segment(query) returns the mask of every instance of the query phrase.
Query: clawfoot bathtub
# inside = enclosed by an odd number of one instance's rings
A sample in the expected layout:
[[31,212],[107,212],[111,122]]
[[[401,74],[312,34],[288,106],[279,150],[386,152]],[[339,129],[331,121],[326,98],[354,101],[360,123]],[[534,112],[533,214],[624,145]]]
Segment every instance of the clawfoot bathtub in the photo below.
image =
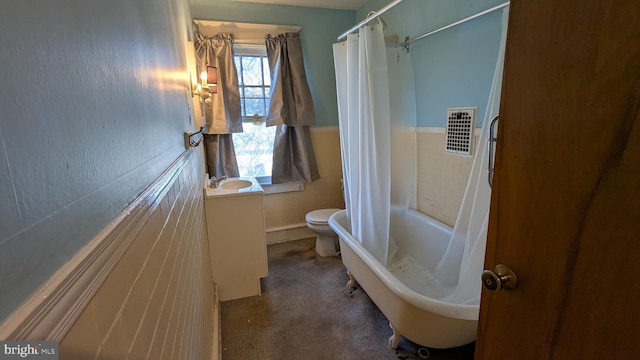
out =
[[349,222],[344,209],[331,216],[328,223],[339,236],[342,260],[349,273],[348,289],[352,290],[356,280],[387,318],[393,332],[388,344],[393,348],[397,347],[401,336],[423,346],[435,348],[451,348],[471,343],[475,340],[479,308],[479,304],[465,305],[450,303],[439,300],[448,294],[452,289],[444,288],[432,274],[437,264],[447,247],[452,228],[416,211],[391,211],[391,235],[398,245],[398,249],[389,266],[385,267],[364,248],[359,241],[351,235]]

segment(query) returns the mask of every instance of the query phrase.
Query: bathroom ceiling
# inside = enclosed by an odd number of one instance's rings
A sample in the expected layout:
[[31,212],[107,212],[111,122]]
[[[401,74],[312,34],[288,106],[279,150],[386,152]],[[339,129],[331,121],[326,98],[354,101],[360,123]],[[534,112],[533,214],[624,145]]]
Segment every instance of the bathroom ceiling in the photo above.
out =
[[301,6],[310,7],[324,8],[343,9],[349,9],[353,10],[358,9],[364,5],[368,0],[228,0],[231,1],[236,1],[258,3]]

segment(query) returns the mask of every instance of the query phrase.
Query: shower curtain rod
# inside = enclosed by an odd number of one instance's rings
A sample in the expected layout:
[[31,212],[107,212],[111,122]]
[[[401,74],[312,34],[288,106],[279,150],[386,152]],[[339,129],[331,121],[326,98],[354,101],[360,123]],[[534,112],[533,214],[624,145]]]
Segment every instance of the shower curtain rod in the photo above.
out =
[[351,33],[360,28],[373,19],[381,15],[385,12],[401,2],[403,0],[394,0],[377,11],[370,15],[356,25],[351,28],[338,37],[337,40],[340,41],[344,39]]
[[410,44],[431,35],[460,24],[491,12],[505,7],[509,5],[511,1],[508,1],[490,8],[455,22],[437,29],[421,35],[411,39],[408,37],[401,43],[397,45],[403,47],[408,50]]

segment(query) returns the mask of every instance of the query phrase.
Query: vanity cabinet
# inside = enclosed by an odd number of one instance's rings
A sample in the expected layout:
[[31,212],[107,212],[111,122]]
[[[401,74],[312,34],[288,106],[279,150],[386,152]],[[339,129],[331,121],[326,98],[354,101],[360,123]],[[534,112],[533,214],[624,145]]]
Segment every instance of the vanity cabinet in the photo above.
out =
[[263,207],[263,193],[262,189],[255,179],[250,179],[255,183],[250,188],[239,190],[212,189],[205,186],[205,209],[209,247],[213,280],[218,286],[220,301],[224,301],[257,295],[261,295],[260,279],[268,275],[267,257]]

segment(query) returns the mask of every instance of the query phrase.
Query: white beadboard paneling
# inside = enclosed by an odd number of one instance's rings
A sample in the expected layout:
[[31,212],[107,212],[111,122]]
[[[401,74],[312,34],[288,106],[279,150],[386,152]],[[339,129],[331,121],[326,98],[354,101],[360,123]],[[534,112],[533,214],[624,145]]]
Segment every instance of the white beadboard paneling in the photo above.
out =
[[38,294],[33,297],[0,328],[0,339],[41,339],[61,341],[61,356],[67,359],[104,358],[143,358],[158,348],[169,358],[206,358],[210,356],[217,333],[213,336],[212,320],[212,305],[216,303],[213,293],[207,246],[204,231],[203,203],[200,179],[205,175],[201,165],[202,149],[194,149],[186,152],[144,192],[108,227],[59,271]]

